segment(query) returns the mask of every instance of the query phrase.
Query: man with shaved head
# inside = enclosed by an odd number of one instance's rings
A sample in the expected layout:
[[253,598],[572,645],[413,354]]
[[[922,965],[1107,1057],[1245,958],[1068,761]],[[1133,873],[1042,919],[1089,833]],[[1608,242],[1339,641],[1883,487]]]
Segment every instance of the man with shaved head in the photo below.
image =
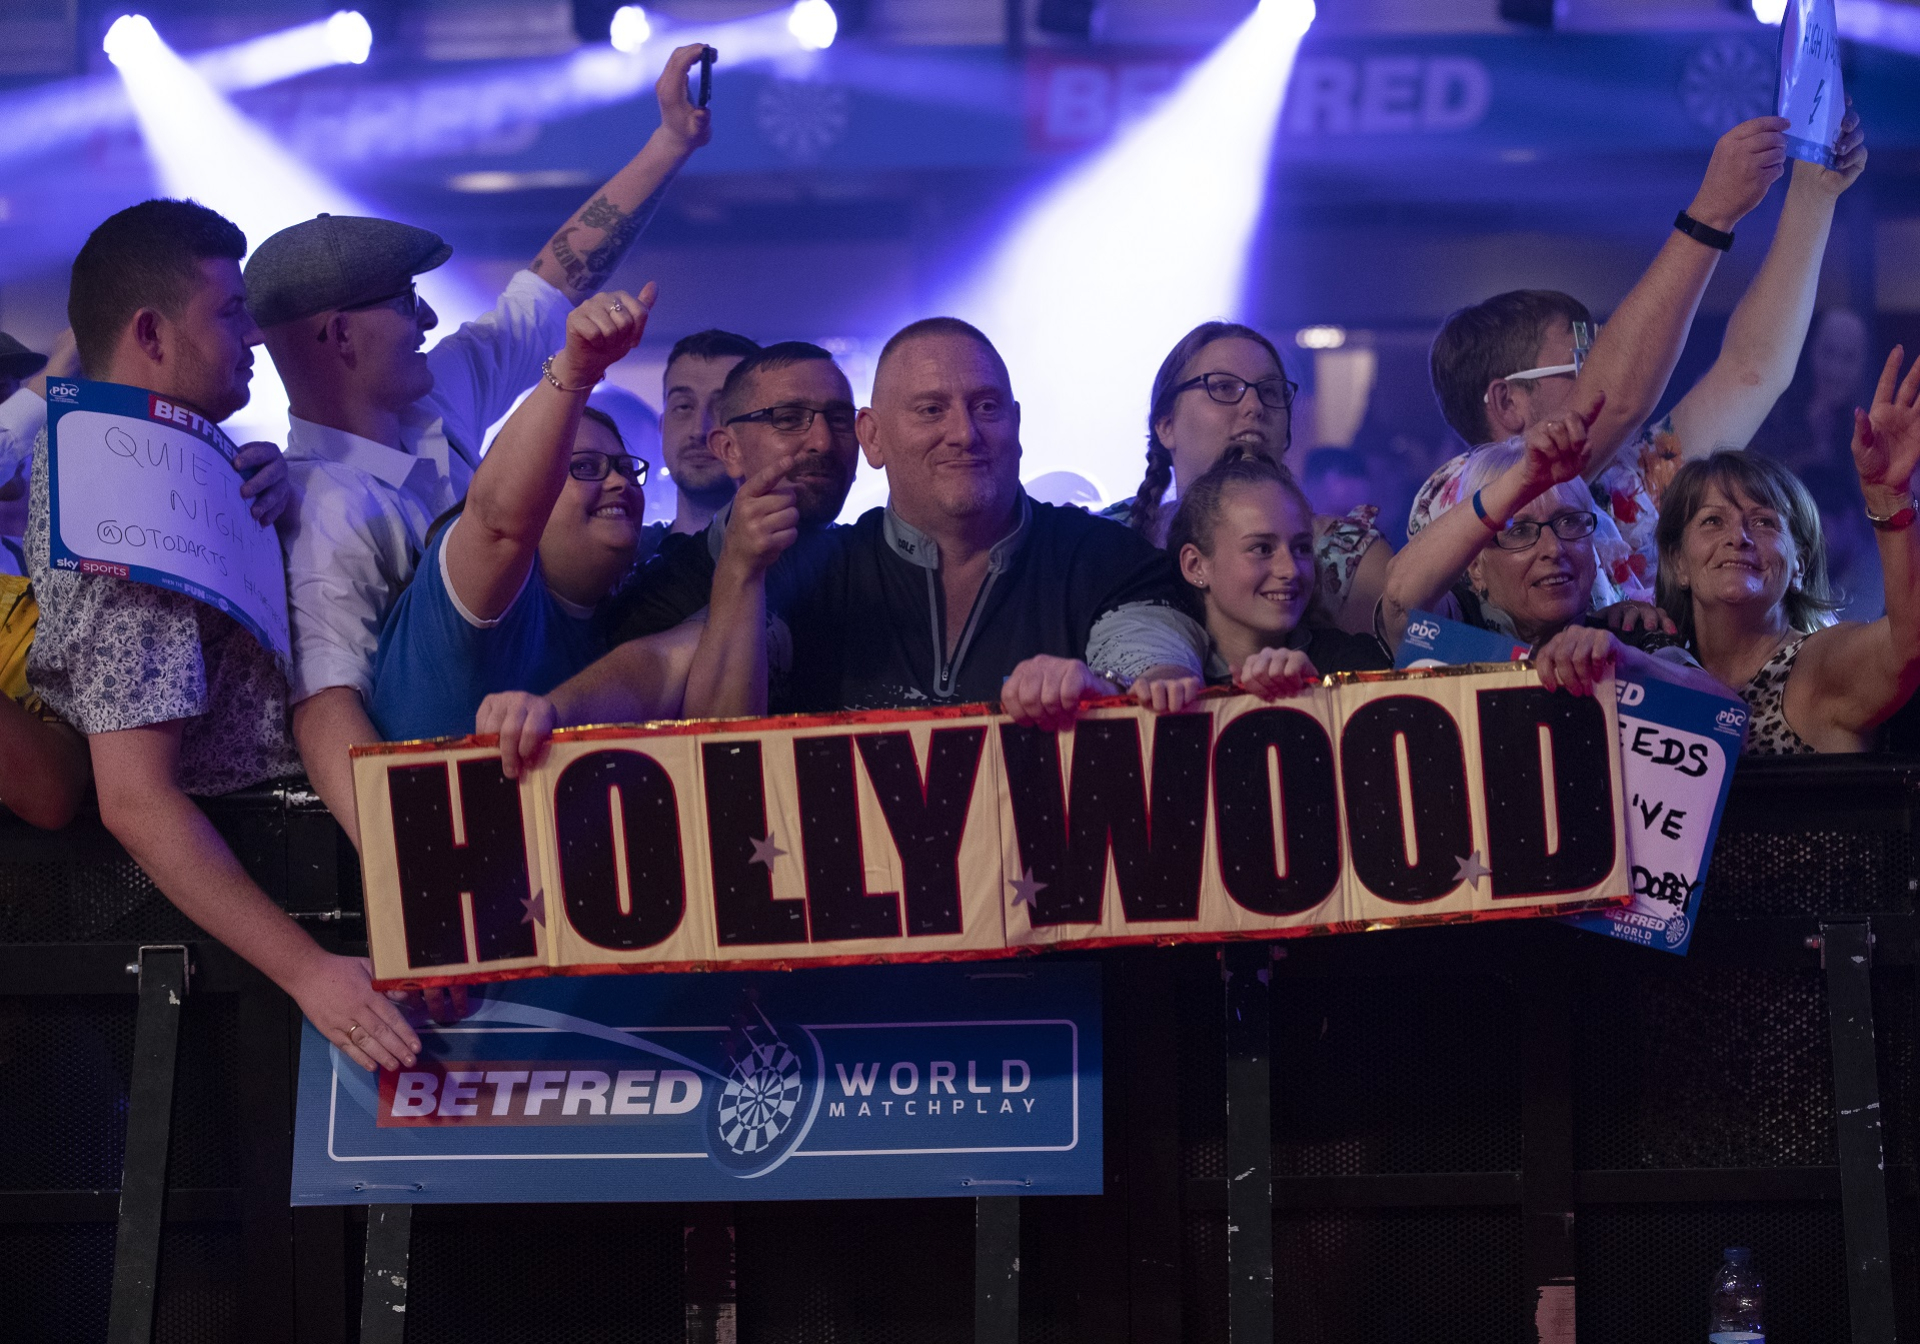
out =
[[[701,712],[710,715],[906,707],[1000,701],[1016,667],[1028,684],[1008,712],[1042,723],[1071,713],[1081,699],[1147,683],[1202,676],[1205,632],[1179,609],[1174,572],[1162,554],[1128,528],[1076,509],[1034,501],[1020,486],[1020,414],[1005,364],[985,335],[960,320],[942,317],[915,322],[895,335],[880,353],[871,406],[860,411],[854,426],[867,462],[886,472],[891,500],[848,526],[817,533],[791,556],[803,562],[765,603],[773,620],[729,623],[782,665],[768,706],[766,677],[715,684],[701,678]],[[751,482],[736,497],[713,590],[716,621],[723,601],[721,574],[731,589],[761,583],[775,556],[798,535],[791,501]],[[594,696],[560,715],[543,705],[541,727],[621,719],[624,702],[603,677]],[[545,733],[514,734],[516,758]]]

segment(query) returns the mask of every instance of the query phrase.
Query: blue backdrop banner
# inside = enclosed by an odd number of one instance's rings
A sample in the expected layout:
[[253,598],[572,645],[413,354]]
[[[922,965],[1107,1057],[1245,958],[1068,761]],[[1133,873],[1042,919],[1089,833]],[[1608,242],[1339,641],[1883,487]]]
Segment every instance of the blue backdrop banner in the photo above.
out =
[[292,1196],[293,1204],[799,1199],[1099,1193],[1102,1187],[1100,981],[1097,964],[1037,960],[1019,965],[886,966],[755,973],[618,975],[514,981],[475,987],[461,1021],[420,1026],[423,1051],[414,1069],[367,1075],[306,1024],[303,1029]]

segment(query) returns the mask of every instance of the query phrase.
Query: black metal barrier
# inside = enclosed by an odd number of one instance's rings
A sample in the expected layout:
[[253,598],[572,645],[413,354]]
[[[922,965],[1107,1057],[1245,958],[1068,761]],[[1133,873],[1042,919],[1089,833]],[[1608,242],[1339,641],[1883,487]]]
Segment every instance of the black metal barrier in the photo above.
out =
[[[1767,1281],[1771,1334],[1800,1341],[1920,1341],[1920,1225],[1915,1174],[1918,757],[1749,762],[1738,775],[1691,954],[1681,959],[1540,922],[1388,932],[1231,947],[1106,952],[1106,1194],[1087,1198],[288,1209],[296,1014],[285,997],[178,915],[95,823],[51,835],[0,822],[0,1339],[195,1341],[706,1341],[813,1344],[835,1341],[1571,1341],[1604,1344],[1704,1337],[1709,1281],[1724,1245],[1749,1244]],[[223,799],[207,808],[256,878],[325,942],[348,951],[361,934],[353,853],[311,795],[274,792]]]

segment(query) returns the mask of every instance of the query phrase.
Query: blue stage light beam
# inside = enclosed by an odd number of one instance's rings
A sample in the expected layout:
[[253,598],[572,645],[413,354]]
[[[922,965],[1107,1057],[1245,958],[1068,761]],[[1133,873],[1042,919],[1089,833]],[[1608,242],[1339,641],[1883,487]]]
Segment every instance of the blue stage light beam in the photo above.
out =
[[[362,216],[377,213],[289,153],[264,130],[241,114],[195,67],[172,50],[144,18],[129,15],[111,26],[104,45],[123,82],[162,188],[170,195],[195,199],[233,220],[255,246],[278,230],[321,213]],[[284,443],[288,400],[269,359],[256,359],[250,404],[227,425],[229,434]],[[429,342],[492,306],[449,265],[419,277],[419,290],[440,316],[442,323]]]
[[993,339],[1009,364],[1022,413],[1025,476],[1068,470],[1088,479],[1108,501],[1130,493],[1141,472],[1148,396],[1157,365],[1182,334],[1201,321],[1240,314],[1249,249],[1263,209],[1275,128],[1298,46],[1316,14],[1312,0],[1266,0],[1181,81],[1165,101],[1047,191],[1019,217],[985,262],[949,296],[945,309],[975,323]]

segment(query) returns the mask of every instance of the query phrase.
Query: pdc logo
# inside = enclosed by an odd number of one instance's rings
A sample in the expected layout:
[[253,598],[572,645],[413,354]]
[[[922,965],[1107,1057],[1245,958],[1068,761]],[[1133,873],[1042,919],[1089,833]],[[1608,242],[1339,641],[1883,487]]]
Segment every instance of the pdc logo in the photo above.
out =
[[77,402],[79,398],[78,386],[70,382],[55,381],[50,379],[47,383],[46,399],[50,401]]
[[1743,730],[1747,717],[1745,710],[1730,706],[1720,710],[1716,717],[1716,730],[1731,735],[1737,735]]
[[1440,627],[1437,622],[1422,619],[1410,622],[1406,629],[1406,637],[1417,643],[1430,646],[1440,635]]
[[709,1154],[720,1167],[738,1178],[751,1179],[766,1175],[781,1166],[807,1137],[820,1108],[824,1062],[818,1041],[804,1028],[776,1025],[752,1002],[738,1018],[727,1045],[730,1064],[723,1082],[709,1094],[706,1133]]

